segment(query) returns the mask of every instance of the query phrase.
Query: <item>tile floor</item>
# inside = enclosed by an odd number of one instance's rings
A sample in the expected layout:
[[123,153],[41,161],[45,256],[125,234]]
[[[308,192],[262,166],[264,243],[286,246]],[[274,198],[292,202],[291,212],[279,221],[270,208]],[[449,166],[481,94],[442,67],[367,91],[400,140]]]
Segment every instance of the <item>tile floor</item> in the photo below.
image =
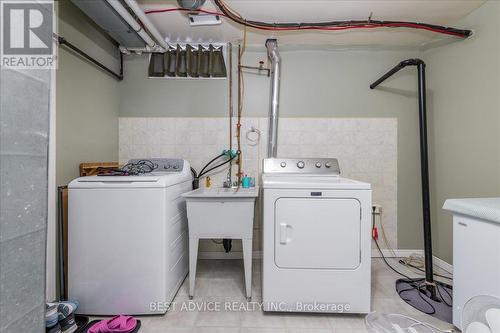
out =
[[[148,333],[206,332],[237,333],[289,333],[300,332],[305,333],[312,332],[316,333],[331,332],[339,333],[346,332],[362,333],[367,332],[364,322],[364,315],[334,314],[263,313],[257,305],[261,299],[261,260],[253,260],[253,298],[254,306],[247,305],[244,295],[243,268],[241,260],[199,260],[194,299],[190,301],[188,297],[188,284],[186,278],[174,301],[176,306],[170,309],[165,316],[141,317],[142,327],[141,332]],[[389,313],[399,313],[411,316],[419,320],[428,322],[443,329],[452,329],[451,325],[419,312],[399,299],[394,289],[394,281],[399,277],[386,266],[381,259],[372,259],[372,310]],[[220,305],[220,311],[211,311],[214,309],[200,309],[188,312],[187,307],[199,307],[205,304]],[[237,311],[224,310],[225,304],[231,304],[235,302],[236,309],[243,303],[246,307]],[[408,273],[403,266],[398,264],[398,270]]]

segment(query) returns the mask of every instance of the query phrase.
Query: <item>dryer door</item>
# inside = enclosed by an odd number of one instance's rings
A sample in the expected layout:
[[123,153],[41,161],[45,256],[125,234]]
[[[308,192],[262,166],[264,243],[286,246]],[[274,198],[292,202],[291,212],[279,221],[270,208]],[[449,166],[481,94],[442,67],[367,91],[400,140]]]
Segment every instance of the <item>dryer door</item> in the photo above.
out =
[[352,198],[326,198],[279,198],[275,203],[275,262],[278,267],[283,268],[320,269],[337,269],[350,270],[355,269],[360,265],[361,207],[359,200]]

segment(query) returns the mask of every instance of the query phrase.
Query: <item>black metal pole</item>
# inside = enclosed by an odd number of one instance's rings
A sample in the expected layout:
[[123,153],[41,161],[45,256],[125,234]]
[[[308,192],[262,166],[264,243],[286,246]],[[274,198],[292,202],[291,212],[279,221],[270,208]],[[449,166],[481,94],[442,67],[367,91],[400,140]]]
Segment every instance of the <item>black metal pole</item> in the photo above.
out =
[[66,186],[59,186],[58,189],[58,201],[57,205],[58,211],[58,215],[57,219],[58,227],[57,233],[58,237],[58,262],[59,284],[59,300],[67,300],[66,290],[66,283],[64,271],[66,264],[64,260],[64,223],[63,192]]
[[421,62],[423,63],[423,61],[419,59],[409,59],[402,61],[390,70],[377,80],[373,83],[370,85],[370,89],[373,89],[383,82],[388,78],[400,70],[406,67],[406,66],[417,65]]
[[406,66],[417,66],[418,72],[418,91],[419,113],[420,147],[421,178],[422,196],[423,226],[424,238],[425,270],[426,280],[429,286],[428,290],[432,293],[432,298],[435,298],[435,288],[433,288],[434,280],[432,250],[432,234],[431,227],[430,204],[429,176],[428,161],[427,125],[426,106],[425,63],[420,59],[408,59],[401,62],[369,86],[372,90],[388,78]]
[[121,78],[120,81],[123,80],[124,76],[124,67],[123,58],[123,54],[120,50],[119,52],[120,60],[120,66],[119,77]]
[[376,81],[370,85],[370,89],[374,89],[376,87],[388,78],[406,66],[402,66],[401,63],[400,63],[390,70],[380,78]]
[[425,64],[423,61],[422,61],[417,64],[418,74],[418,88],[419,110],[420,145],[421,173],[422,200],[423,216],[423,220],[425,267],[426,281],[433,285],[433,273],[432,242],[431,220],[430,211],[430,198],[429,181],[428,158],[427,127],[426,102]]
[[101,69],[119,81],[123,81],[123,56],[120,51],[120,73],[118,74],[90,56],[82,50],[66,40],[65,37],[57,36],[57,40],[59,44],[67,47],[74,52],[85,59]]

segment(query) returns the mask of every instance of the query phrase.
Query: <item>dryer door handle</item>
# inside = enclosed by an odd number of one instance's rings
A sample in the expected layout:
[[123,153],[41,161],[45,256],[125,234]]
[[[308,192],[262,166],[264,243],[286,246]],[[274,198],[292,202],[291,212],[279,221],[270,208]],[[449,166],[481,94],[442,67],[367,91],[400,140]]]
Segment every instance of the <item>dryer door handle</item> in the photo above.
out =
[[288,240],[287,236],[287,232],[288,226],[286,223],[280,223],[280,243],[282,244],[286,244]]

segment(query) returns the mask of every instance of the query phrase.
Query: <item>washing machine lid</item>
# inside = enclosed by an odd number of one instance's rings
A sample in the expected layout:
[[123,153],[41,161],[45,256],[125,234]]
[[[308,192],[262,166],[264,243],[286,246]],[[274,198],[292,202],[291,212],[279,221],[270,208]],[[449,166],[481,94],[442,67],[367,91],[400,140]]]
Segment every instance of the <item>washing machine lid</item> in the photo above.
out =
[[275,174],[263,174],[262,178],[263,188],[266,189],[327,189],[350,190],[370,190],[372,186],[368,183],[362,182],[338,176],[307,175],[297,175]]
[[149,176],[91,176],[81,177],[74,180],[67,187],[71,189],[76,188],[124,188],[135,187],[133,188],[142,187],[164,187],[159,177]]
[[68,189],[85,188],[90,188],[94,189],[101,188],[164,188],[183,182],[191,180],[191,175],[182,173],[166,173],[151,173],[143,175],[131,176],[91,176],[81,177],[74,180],[68,185]]
[[92,176],[80,177],[75,179],[69,183],[68,188],[87,188],[91,189],[96,188],[162,188],[192,180],[192,176],[189,162],[178,158],[149,158],[145,159],[132,159],[127,163],[136,163],[141,160],[147,160],[156,165],[156,169],[151,172],[137,175],[123,176]]

